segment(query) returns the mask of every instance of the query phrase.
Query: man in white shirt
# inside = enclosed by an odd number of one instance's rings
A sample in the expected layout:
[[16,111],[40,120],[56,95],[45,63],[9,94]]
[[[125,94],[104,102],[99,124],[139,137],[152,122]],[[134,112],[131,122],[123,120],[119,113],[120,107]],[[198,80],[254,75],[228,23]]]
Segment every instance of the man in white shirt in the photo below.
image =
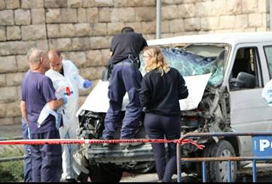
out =
[[[47,53],[50,60],[50,67],[51,69],[46,72],[45,75],[51,78],[54,87],[56,91],[56,98],[66,95],[68,99],[68,102],[62,112],[63,124],[59,129],[61,139],[75,139],[77,138],[76,134],[76,130],[79,125],[78,118],[76,117],[76,113],[78,109],[79,89],[86,89],[91,88],[92,82],[88,80],[84,80],[79,74],[77,67],[73,63],[72,61],[68,60],[62,58],[61,53],[57,50],[51,50]],[[62,180],[70,181],[74,181],[73,171],[72,170],[72,158],[73,154],[78,148],[78,144],[63,144],[62,147],[62,167],[63,171],[62,176]]]

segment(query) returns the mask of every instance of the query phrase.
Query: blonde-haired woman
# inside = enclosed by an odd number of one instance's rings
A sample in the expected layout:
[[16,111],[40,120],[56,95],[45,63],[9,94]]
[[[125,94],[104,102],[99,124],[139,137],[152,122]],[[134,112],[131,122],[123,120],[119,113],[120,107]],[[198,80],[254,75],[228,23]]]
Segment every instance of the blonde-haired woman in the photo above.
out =
[[[188,94],[188,90],[186,86],[185,81],[181,74],[174,68],[169,67],[161,51],[158,47],[146,47],[143,51],[143,59],[145,63],[145,69],[146,73],[142,81],[140,95],[140,101],[145,113],[144,124],[147,134],[150,139],[169,139],[167,140],[179,139],[181,130],[180,121],[180,112],[179,99],[187,98]],[[158,175],[159,181],[166,182],[172,182],[172,175],[176,173],[176,147],[175,143],[168,143],[168,158],[166,158],[164,143],[152,143],[152,147],[154,155],[157,175]]]

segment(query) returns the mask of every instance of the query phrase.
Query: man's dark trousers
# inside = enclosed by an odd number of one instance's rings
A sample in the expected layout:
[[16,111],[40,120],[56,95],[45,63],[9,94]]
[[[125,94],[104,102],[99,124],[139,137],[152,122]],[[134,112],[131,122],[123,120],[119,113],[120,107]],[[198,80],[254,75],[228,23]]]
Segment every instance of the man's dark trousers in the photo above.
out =
[[131,60],[127,59],[114,65],[112,71],[110,79],[109,89],[108,94],[110,106],[106,115],[104,123],[105,129],[103,132],[103,139],[112,139],[117,129],[118,124],[120,121],[123,98],[126,92],[128,93],[129,101],[128,105],[126,107],[125,117],[124,117],[120,134],[120,139],[126,139],[133,138],[135,130],[136,130],[142,110],[139,99],[139,92],[141,85],[142,76],[137,66],[133,64]]
[[[59,182],[61,177],[62,169],[62,148],[60,144],[45,144],[43,145],[31,145],[31,149],[32,169],[32,178],[33,182]],[[60,139],[59,132],[58,130],[52,130],[52,131],[41,133],[32,133],[31,136],[32,139]]]

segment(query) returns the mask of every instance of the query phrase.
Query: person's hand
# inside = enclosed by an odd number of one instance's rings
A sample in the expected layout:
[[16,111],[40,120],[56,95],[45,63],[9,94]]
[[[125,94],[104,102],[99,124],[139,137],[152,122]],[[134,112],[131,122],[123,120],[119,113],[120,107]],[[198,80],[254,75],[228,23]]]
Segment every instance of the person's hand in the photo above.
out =
[[92,82],[88,80],[85,80],[83,84],[83,87],[86,88],[90,88],[92,86]]
[[64,95],[61,99],[63,100],[63,105],[64,105],[68,102],[68,98],[65,96]]

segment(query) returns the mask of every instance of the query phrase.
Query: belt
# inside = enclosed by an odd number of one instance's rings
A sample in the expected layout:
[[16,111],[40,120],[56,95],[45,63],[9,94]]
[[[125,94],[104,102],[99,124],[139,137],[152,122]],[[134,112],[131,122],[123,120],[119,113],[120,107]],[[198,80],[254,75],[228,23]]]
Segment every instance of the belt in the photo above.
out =
[[[133,63],[128,60],[124,60],[124,61],[119,62],[116,64],[114,65],[118,65],[129,66],[138,68],[138,64],[137,63]],[[129,61],[129,62],[128,63],[128,61]]]

